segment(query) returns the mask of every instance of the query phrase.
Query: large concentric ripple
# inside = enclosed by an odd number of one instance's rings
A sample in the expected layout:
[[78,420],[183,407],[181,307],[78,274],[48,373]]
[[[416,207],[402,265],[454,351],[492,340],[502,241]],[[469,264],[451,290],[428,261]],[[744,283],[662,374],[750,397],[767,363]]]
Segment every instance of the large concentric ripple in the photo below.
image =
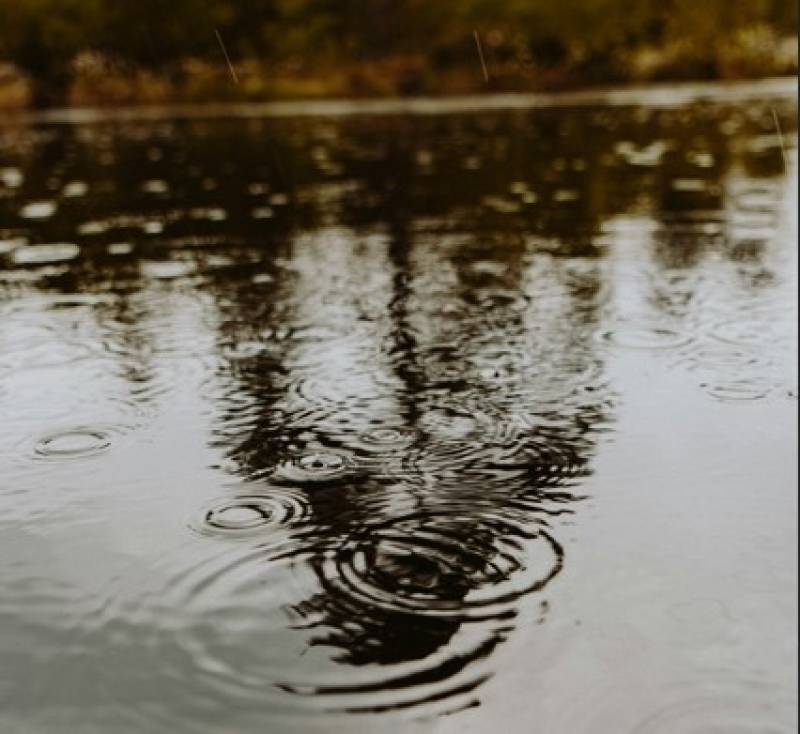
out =
[[525,528],[510,521],[489,517],[426,513],[391,521],[355,536],[319,561],[318,572],[327,591],[333,596],[349,596],[387,612],[405,613],[455,621],[478,621],[513,616],[516,604],[523,596],[543,589],[560,571],[564,555],[560,546],[547,532]]

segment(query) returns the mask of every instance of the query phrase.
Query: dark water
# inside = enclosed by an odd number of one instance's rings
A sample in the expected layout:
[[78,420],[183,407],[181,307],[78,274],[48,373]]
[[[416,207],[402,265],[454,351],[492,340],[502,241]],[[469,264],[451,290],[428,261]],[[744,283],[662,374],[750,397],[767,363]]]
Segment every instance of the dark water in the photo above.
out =
[[25,733],[385,731],[598,733],[796,731],[796,452],[797,417],[796,100],[793,84],[703,90],[703,97],[530,109],[461,111],[285,117],[260,116],[7,121],[0,135],[0,731]]

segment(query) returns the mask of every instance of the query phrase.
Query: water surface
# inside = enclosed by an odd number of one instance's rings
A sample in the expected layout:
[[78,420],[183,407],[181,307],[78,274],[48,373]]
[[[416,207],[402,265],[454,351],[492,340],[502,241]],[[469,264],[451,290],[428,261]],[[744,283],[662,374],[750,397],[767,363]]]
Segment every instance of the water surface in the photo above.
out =
[[0,724],[3,732],[239,732],[324,731],[622,733],[796,731],[797,248],[796,95],[792,82],[760,86],[696,87],[642,96],[618,93],[491,104],[322,107],[294,117],[283,107],[169,114],[54,115],[10,121],[0,128]]

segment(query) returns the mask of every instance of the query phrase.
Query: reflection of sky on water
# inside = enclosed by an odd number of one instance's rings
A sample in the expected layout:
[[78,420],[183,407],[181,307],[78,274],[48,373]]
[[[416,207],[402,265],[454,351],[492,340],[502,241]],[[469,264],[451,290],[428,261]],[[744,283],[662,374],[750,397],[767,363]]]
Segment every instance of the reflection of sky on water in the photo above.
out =
[[[784,629],[791,568],[759,586],[763,601],[735,590],[757,583],[758,570],[786,561],[786,436],[796,393],[796,235],[794,177],[785,173],[771,109],[780,113],[786,142],[794,146],[793,97],[769,102],[498,111],[437,116],[123,121],[5,127],[0,136],[0,406],[0,503],[14,562],[0,567],[8,593],[0,606],[0,649],[14,661],[8,720],[38,726],[57,720],[107,731],[216,729],[231,722],[248,732],[270,715],[277,726],[372,726],[466,708],[445,722],[503,720],[502,706],[518,706],[556,731],[585,731],[592,707],[609,728],[668,726],[670,721],[710,722],[755,673],[729,674],[737,661],[761,657],[778,689],[791,677],[771,638],[740,623],[748,608],[768,629]],[[564,702],[594,690],[574,662],[642,695],[616,715],[594,698],[572,711]],[[744,552],[738,538],[750,531],[761,541],[735,582],[706,574]],[[779,707],[761,719],[758,693],[739,696],[742,714],[776,726],[787,721]],[[644,661],[637,648],[655,647],[659,670],[628,680]],[[542,696],[537,710],[513,686],[529,674]],[[760,507],[749,484],[759,472],[770,482]],[[702,583],[680,574],[685,543]],[[720,662],[725,675],[704,668],[705,653]],[[681,698],[692,685],[704,689],[698,700]],[[603,665],[626,654],[634,667]],[[534,649],[539,665],[515,656]],[[578,614],[592,634],[574,631]],[[670,612],[652,611],[654,594]],[[769,448],[753,428],[776,438]],[[659,555],[671,534],[673,555]]]

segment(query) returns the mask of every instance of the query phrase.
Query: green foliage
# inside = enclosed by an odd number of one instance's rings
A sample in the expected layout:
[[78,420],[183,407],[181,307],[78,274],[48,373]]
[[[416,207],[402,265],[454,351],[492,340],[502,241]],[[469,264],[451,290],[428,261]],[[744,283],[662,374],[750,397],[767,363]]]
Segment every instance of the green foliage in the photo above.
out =
[[94,35],[97,23],[102,16],[102,0],[0,0],[0,57],[13,61],[40,83],[42,96],[46,97],[51,89],[62,88],[70,77],[70,63],[74,56],[89,44]]
[[639,57],[660,49],[676,64],[705,73],[720,73],[722,61],[742,46],[742,31],[757,27],[762,36],[780,38],[796,33],[797,4],[783,0],[503,0],[251,0],[245,3],[226,0],[0,0],[0,61],[11,61],[33,79],[43,99],[65,90],[70,81],[73,60],[81,52],[93,51],[132,68],[154,70],[163,75],[180,75],[187,59],[221,64],[218,31],[231,57],[283,68],[288,65],[310,71],[404,58],[405,68],[423,68],[426,75],[445,74],[448,69],[475,67],[474,32],[481,34],[489,63],[502,74],[513,68],[534,70],[542,77],[548,69],[562,69],[578,81],[630,77]]

